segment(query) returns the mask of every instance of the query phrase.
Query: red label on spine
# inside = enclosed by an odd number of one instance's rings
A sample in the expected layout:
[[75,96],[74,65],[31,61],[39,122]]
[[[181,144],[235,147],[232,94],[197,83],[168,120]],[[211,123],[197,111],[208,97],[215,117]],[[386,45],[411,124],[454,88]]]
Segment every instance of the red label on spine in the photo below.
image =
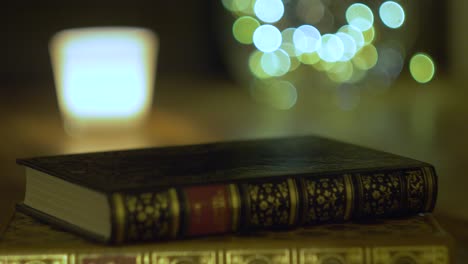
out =
[[187,228],[186,235],[191,236],[229,232],[231,228],[231,211],[229,197],[228,185],[211,185],[209,186],[198,186],[185,188],[184,190],[187,200],[188,215],[186,217]]
[[101,255],[94,255],[88,256],[81,258],[81,262],[78,264],[107,264],[111,263],[120,264],[137,264],[137,256],[115,255],[107,255],[103,254]]

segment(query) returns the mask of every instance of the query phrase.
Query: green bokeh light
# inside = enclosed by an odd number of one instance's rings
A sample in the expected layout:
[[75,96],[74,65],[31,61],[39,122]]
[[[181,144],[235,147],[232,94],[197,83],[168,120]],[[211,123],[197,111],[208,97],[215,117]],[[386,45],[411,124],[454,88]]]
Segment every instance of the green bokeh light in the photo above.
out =
[[435,65],[432,59],[432,58],[425,54],[421,53],[415,55],[411,58],[409,66],[411,75],[417,82],[422,83],[426,83],[432,80],[433,77],[435,73]]
[[253,42],[253,35],[255,31],[260,25],[259,21],[252,17],[248,16],[244,16],[239,18],[234,22],[232,31],[235,39],[239,42],[243,44],[252,44]]
[[355,56],[352,60],[352,61],[357,68],[364,70],[368,70],[375,66],[378,60],[378,53],[376,47],[371,44],[363,47]]
[[349,6],[349,7],[346,11],[346,19],[349,24],[357,28],[361,31],[365,31],[372,27],[374,20],[374,16],[370,8],[367,6],[361,3],[356,3]]

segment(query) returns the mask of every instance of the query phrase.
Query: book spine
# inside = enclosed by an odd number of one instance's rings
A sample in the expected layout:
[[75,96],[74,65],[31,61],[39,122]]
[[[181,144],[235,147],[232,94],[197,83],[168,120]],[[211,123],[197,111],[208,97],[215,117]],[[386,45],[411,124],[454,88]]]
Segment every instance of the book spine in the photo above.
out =
[[149,241],[253,230],[263,230],[282,229],[331,222],[337,222],[355,219],[365,219],[402,216],[432,211],[435,204],[437,191],[437,181],[433,167],[365,171],[319,176],[294,176],[271,180],[263,180],[201,186],[188,186],[163,190],[156,192],[130,193],[114,193],[110,199],[113,210],[113,229],[111,241],[116,243]]
[[447,264],[451,263],[450,249],[443,245],[427,245],[425,246],[400,246],[392,247],[386,246],[364,247],[336,247],[268,248],[262,247],[245,249],[241,248],[210,250],[181,250],[169,251],[159,250],[149,251],[136,249],[124,251],[116,249],[112,251],[106,250],[94,250],[89,252],[55,253],[44,254],[43,252],[0,255],[0,264],[25,264],[29,263],[42,264],[107,264],[111,263],[126,264],[159,264],[182,263],[221,264],[264,263],[298,264],[313,263],[350,263],[371,264],[394,263],[430,263]]

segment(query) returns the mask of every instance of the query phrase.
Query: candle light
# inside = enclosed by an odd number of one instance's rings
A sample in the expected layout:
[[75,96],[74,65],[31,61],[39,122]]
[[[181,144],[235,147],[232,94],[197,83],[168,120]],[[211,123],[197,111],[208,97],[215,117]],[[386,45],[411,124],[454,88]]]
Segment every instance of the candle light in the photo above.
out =
[[134,127],[142,123],[151,108],[158,44],[156,35],[150,31],[142,28],[120,27],[99,27],[64,30],[54,35],[50,42],[50,52],[60,110],[64,119],[65,126],[68,131],[80,131],[88,128],[116,126],[123,127]]

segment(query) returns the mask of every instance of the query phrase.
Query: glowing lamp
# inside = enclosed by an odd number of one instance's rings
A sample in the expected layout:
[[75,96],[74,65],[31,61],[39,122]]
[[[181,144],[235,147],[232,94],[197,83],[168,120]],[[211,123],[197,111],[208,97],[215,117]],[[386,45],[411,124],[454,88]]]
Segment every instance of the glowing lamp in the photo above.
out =
[[125,27],[104,27],[100,28],[88,28],[64,30],[54,35],[50,42],[50,51],[60,110],[65,121],[66,128],[74,128],[99,127],[111,125],[126,126],[134,126],[142,122],[149,111],[152,99],[158,44],[157,38],[154,33],[146,29]]

